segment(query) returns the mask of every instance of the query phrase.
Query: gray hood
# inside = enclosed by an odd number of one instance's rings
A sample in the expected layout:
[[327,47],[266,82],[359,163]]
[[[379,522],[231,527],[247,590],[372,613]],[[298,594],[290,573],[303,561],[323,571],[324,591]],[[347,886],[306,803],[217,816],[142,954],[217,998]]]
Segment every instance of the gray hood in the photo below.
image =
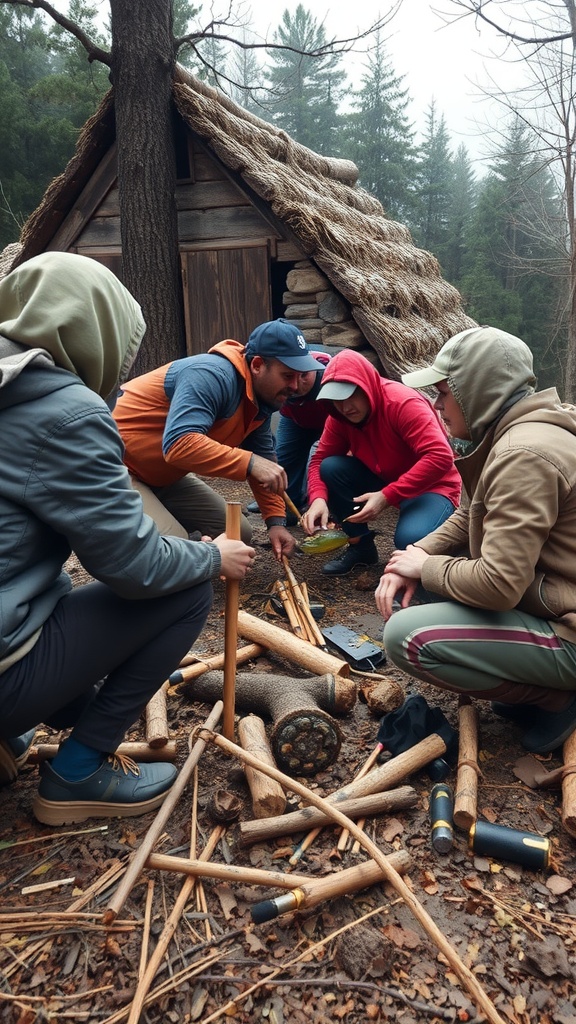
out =
[[3,338],[0,353],[3,384],[8,383],[33,361],[41,358],[46,365],[52,364],[76,374],[90,389],[106,399],[125,377],[134,359],[145,330],[145,325],[139,305],[115,275],[96,260],[72,253],[48,252],[35,257],[19,266],[0,281],[0,334]]

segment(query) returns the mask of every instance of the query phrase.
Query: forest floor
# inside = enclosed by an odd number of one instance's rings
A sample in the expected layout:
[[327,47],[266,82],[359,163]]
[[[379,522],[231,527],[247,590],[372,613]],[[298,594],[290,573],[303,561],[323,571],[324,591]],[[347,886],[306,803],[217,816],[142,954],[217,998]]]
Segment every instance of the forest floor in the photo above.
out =
[[[415,897],[483,989],[497,1016],[487,1016],[398,892],[388,882],[281,915],[269,923],[253,924],[250,907],[281,892],[244,881],[206,880],[186,897],[140,1016],[129,1015],[138,982],[187,879],[175,871],[144,869],[110,929],[103,927],[103,913],[133,852],[139,848],[156,817],[86,821],[83,825],[56,829],[37,823],[30,810],[38,782],[38,765],[28,762],[15,782],[1,790],[0,863],[0,1021],[18,1024],[71,1021],[181,1024],[231,1018],[241,1023],[263,1020],[276,1024],[389,1021],[411,1024],[494,1019],[519,1024],[576,1024],[576,891],[573,887],[576,843],[561,827],[561,790],[530,788],[520,777],[525,758],[518,731],[480,704],[478,818],[549,838],[553,849],[550,868],[533,871],[513,862],[478,856],[469,850],[467,833],[456,830],[451,851],[440,855],[431,846],[428,801],[432,783],[424,768],[406,780],[417,792],[415,806],[367,820],[365,833],[386,854],[405,849],[412,861],[405,879]],[[211,797],[220,789],[236,795],[240,803],[240,822],[253,818],[251,797],[241,764],[210,742],[200,757],[195,786],[189,785],[169,818],[155,849],[180,858],[189,856],[194,821],[197,852],[216,836]],[[314,879],[366,861],[366,851],[337,850],[338,829],[326,826],[293,869],[288,861],[300,833],[242,846],[238,821],[221,829],[211,860],[224,865],[304,874]],[[340,578],[326,578],[320,571],[324,558],[298,555],[291,560],[295,576],[326,609],[321,626],[340,624],[380,641],[382,624],[372,599],[382,566],[371,567]],[[350,714],[338,719],[344,739],[336,761],[318,775],[298,780],[322,797],[351,781],[375,748],[380,718],[360,699]],[[272,557],[260,516],[251,516],[259,559],[240,589],[241,608],[288,631],[288,621],[265,612],[267,592],[284,573]],[[206,720],[212,707],[193,701],[186,686],[168,695],[168,717],[180,767],[187,757],[189,733]],[[385,664],[377,672],[442,709],[452,726],[458,725],[458,702]],[[217,580],[213,611],[193,653],[206,657],[223,652],[225,585]],[[238,669],[305,678],[309,673],[270,654]],[[390,550],[395,519],[386,512],[377,523],[377,544],[383,564]],[[218,482],[226,500],[250,501],[248,487]],[[537,759],[547,770],[561,766],[559,753]],[[86,580],[74,559],[70,566],[77,586]],[[58,738],[41,728],[37,743]],[[127,738],[144,739],[142,722]],[[298,806],[297,796],[289,793],[289,808]],[[454,769],[445,781],[454,787]]]

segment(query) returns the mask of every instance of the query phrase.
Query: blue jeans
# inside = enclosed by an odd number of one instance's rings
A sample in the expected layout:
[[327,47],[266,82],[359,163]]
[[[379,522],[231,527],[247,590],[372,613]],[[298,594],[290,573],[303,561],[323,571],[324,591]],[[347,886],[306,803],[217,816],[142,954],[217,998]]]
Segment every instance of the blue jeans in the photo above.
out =
[[288,479],[287,493],[295,505],[300,509],[307,504],[307,468],[311,454],[311,450],[319,439],[322,430],[315,428],[307,428],[300,426],[290,418],[285,416],[280,416],[276,432],[276,450],[279,464],[285,469]]
[[[360,537],[369,535],[368,524],[355,524],[342,522],[354,511],[354,496],[367,492],[381,490],[386,482],[370,470],[356,456],[342,456],[330,456],[322,461],[320,469],[321,478],[328,488],[329,493],[328,502],[331,513],[349,537]],[[429,492],[412,499],[406,499],[400,503],[399,516],[394,536],[394,547],[401,549],[419,540],[442,524],[455,511],[452,502],[444,496],[435,492]]]

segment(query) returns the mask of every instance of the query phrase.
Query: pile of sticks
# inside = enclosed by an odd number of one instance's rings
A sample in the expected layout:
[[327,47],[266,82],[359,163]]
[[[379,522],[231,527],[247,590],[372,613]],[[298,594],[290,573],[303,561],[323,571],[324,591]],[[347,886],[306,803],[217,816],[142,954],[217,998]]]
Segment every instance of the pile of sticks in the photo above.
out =
[[310,606],[306,583],[298,583],[287,557],[283,556],[283,563],[286,575],[286,580],[277,580],[272,588],[272,592],[277,594],[282,602],[285,611],[292,631],[295,635],[315,646],[325,647],[325,640],[313,616]]

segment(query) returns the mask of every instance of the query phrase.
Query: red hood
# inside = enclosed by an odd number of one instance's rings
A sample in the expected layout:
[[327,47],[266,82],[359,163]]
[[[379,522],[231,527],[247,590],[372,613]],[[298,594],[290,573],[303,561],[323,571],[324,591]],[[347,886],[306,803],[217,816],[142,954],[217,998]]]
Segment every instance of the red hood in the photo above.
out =
[[[381,397],[382,378],[373,365],[363,356],[352,350],[344,350],[333,357],[324,371],[322,379],[322,386],[332,381],[341,382],[349,382],[362,389],[368,398],[372,415]],[[338,418],[338,414],[331,401],[331,414]]]

